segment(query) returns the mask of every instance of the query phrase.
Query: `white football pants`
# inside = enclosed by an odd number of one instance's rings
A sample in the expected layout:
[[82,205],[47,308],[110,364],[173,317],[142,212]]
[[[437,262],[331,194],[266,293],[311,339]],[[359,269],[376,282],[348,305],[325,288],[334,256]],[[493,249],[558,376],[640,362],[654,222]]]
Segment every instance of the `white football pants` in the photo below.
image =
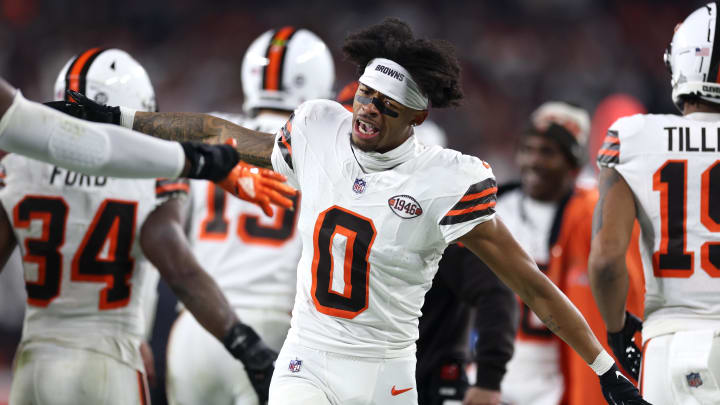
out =
[[367,358],[341,355],[312,349],[286,341],[277,360],[270,388],[269,405],[417,405],[418,397],[415,379],[416,358],[414,354],[409,356],[391,359]]
[[678,332],[655,337],[646,342],[644,349],[640,386],[643,398],[654,405],[667,405],[676,404],[691,405],[720,404],[720,331],[708,330]]
[[[234,358],[218,340],[203,328],[188,311],[184,310],[179,316],[172,328],[167,345],[167,361],[166,386],[168,401],[171,405],[197,405],[201,404],[214,405],[258,405],[258,399],[240,361]],[[235,309],[240,320],[252,327],[270,348],[279,351],[286,336],[290,323],[290,314],[272,310]]]
[[92,351],[49,344],[36,344],[29,347],[21,347],[16,355],[13,379],[11,387],[9,405],[66,405],[89,404],[120,405],[145,405],[150,403],[145,376],[138,370],[109,356]]

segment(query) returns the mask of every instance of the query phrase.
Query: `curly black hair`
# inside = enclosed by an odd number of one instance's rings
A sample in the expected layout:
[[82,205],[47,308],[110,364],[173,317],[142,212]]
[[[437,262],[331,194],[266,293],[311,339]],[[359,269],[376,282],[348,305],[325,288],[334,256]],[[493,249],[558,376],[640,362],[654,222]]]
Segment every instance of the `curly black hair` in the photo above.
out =
[[342,48],[346,58],[358,65],[358,74],[361,75],[366,65],[374,58],[384,58],[392,60],[407,69],[414,80],[428,97],[433,107],[442,107],[457,106],[463,97],[459,82],[461,70],[452,44],[444,40],[415,38],[411,29],[407,23],[395,18],[387,18],[381,23],[351,34],[346,37]]

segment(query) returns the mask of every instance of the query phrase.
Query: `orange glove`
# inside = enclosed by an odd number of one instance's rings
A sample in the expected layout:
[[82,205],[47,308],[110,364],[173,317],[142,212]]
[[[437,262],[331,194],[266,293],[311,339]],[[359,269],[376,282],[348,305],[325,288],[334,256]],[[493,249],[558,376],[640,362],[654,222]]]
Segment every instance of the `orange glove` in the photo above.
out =
[[288,196],[293,196],[297,194],[297,190],[284,183],[286,180],[285,176],[269,169],[260,168],[241,161],[231,171],[226,178],[217,183],[220,187],[239,198],[253,203],[261,207],[266,215],[271,216],[273,213],[270,203],[289,209],[293,209],[293,202]]

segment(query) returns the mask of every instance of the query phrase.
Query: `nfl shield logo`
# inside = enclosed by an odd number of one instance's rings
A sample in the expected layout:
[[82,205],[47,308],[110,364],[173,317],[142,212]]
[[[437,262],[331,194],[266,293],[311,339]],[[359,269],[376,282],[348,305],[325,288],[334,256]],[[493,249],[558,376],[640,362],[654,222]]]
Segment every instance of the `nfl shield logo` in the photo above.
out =
[[302,363],[302,360],[300,360],[296,358],[296,359],[290,361],[289,366],[289,371],[293,372],[291,373],[296,373],[300,371]]
[[686,377],[688,384],[690,387],[694,387],[696,388],[702,385],[703,383],[702,379],[699,373],[689,373]]
[[358,178],[356,178],[354,183],[353,186],[353,190],[356,194],[360,194],[364,192],[366,186],[366,182],[362,179]]

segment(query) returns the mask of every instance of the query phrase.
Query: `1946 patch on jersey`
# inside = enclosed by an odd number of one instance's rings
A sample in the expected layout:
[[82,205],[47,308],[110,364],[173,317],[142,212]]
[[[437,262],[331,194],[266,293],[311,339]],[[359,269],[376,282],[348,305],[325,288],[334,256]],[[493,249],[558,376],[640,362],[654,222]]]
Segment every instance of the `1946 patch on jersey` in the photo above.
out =
[[407,219],[413,218],[421,215],[423,211],[419,203],[412,197],[408,195],[397,195],[392,197],[388,200],[388,204],[391,210],[397,215],[402,218]]

